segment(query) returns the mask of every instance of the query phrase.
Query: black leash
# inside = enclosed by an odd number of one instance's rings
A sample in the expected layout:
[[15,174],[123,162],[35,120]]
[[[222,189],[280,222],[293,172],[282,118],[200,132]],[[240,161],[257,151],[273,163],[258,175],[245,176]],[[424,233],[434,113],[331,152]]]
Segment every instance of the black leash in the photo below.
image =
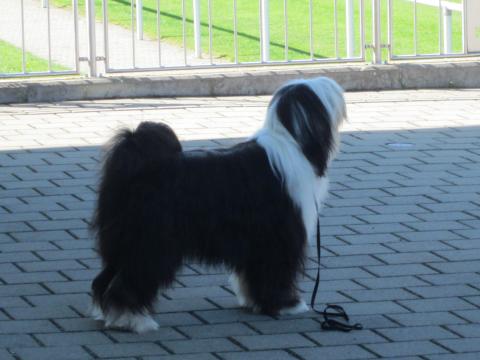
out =
[[[335,304],[327,304],[324,310],[320,311],[315,309],[315,300],[319,286],[320,276],[320,261],[321,257],[320,236],[320,218],[318,214],[317,219],[316,246],[317,244],[317,274],[310,304],[313,311],[323,316],[324,320],[321,324],[322,330],[350,332],[352,330],[359,330],[364,329],[362,325],[358,323],[352,324],[354,325],[349,324],[349,318],[343,307]],[[334,319],[337,318],[342,318],[345,322]]]

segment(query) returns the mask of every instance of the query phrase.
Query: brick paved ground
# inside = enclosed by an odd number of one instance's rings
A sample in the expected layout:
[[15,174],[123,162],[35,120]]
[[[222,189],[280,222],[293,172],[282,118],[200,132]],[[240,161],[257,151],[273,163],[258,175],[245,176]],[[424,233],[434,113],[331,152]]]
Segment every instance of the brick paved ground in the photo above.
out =
[[[186,265],[173,289],[161,294],[155,316],[161,325],[160,331],[140,336],[123,332],[104,330],[86,315],[90,282],[100,266],[87,227],[93,204],[100,145],[121,125],[134,125],[142,120],[160,120],[172,125],[188,147],[229,145],[252,133],[261,123],[268,97],[164,99],[146,99],[7,106],[0,108],[0,359],[87,359],[91,358],[168,359],[348,359],[378,358],[445,360],[472,360],[480,358],[480,90],[420,91],[347,94],[350,122],[344,127],[342,153],[331,169],[331,193],[323,219],[323,265],[320,302],[334,301],[343,304],[356,321],[364,322],[365,330],[349,334],[321,332],[317,316],[310,313],[297,317],[272,318],[239,311],[222,269],[205,269],[195,264]],[[306,298],[310,295],[315,271],[314,261],[309,261],[307,275],[300,283]]]

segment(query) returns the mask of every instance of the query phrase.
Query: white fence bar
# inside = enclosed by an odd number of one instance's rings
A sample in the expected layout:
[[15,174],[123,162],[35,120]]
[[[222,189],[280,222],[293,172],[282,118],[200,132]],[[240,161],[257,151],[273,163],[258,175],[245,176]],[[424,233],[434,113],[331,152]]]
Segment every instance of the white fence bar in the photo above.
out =
[[465,51],[469,53],[476,54],[480,53],[480,17],[477,15],[480,14],[480,1],[476,0],[464,0],[464,7],[465,11],[464,16],[464,26],[465,30],[464,47]]
[[346,0],[346,39],[347,57],[352,58],[355,56],[355,37],[354,14],[354,0]]
[[288,55],[289,48],[288,43],[288,11],[287,0],[284,0],[284,5],[283,3],[284,11],[284,60],[287,61],[288,61],[289,56]]
[[339,59],[339,47],[338,42],[339,44],[338,27],[338,7],[337,0],[334,0],[334,32],[335,52],[335,58]]
[[79,41],[79,33],[78,28],[79,30],[78,21],[78,0],[72,0],[72,5],[74,28],[74,55],[75,71],[78,72],[80,71],[80,61],[79,56],[80,58]]
[[[134,0],[130,0],[131,12],[131,35],[132,55],[132,67],[136,69],[136,54],[135,35],[135,9]],[[109,0],[104,0],[107,1]]]
[[238,64],[239,61],[238,56],[238,32],[237,25],[238,27],[237,20],[237,0],[233,0],[233,9],[234,13],[233,15],[234,39],[234,60],[235,64]]
[[186,35],[186,15],[185,0],[182,0],[182,37],[183,49],[184,65],[187,66],[187,54]]
[[208,4],[208,15],[209,41],[209,55],[210,65],[214,64],[213,63],[213,39],[212,20],[212,9],[211,0],[208,0],[207,6]]
[[380,0],[372,0],[372,6],[373,40],[373,63],[378,64],[382,63],[381,34],[381,10],[380,6],[381,2]]
[[21,27],[22,55],[22,72],[26,74],[26,58],[25,39],[25,27],[24,20],[25,22],[24,15],[24,0],[21,0]]
[[96,64],[96,44],[95,39],[96,41],[95,28],[95,0],[85,0],[88,35],[88,56],[89,72],[89,76],[94,77],[97,75]]
[[157,0],[156,22],[157,41],[158,61],[158,66],[161,67],[162,65],[162,58],[161,39],[161,34],[160,15],[160,0]]
[[51,26],[50,9],[50,5],[47,0],[47,32],[48,52],[48,71],[51,72],[52,70],[52,62],[51,47],[52,49],[51,42]]
[[108,48],[109,41],[108,26],[106,26],[106,25],[108,21],[108,1],[104,1],[102,5],[102,11],[104,27],[103,26],[104,44],[105,44],[104,49],[104,56],[105,72],[107,72],[109,67],[109,46]]
[[137,33],[137,37],[139,40],[143,40],[143,12],[142,14],[143,6],[143,0],[136,0],[136,19]]
[[261,36],[261,60],[262,62],[270,60],[270,44],[269,21],[269,0],[260,0],[261,4],[260,8]]
[[202,54],[201,45],[201,25],[200,0],[193,0],[193,6],[194,28],[194,35],[195,57],[200,58]]
[[443,45],[444,53],[448,54],[452,53],[452,10],[448,9],[445,6],[443,9]]
[[43,8],[47,8],[49,5],[49,0],[42,0],[42,6]]

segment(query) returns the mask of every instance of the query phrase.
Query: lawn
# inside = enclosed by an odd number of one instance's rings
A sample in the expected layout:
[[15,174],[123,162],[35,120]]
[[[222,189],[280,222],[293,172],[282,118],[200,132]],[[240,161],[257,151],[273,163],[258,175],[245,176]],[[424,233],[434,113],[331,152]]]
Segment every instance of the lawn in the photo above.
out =
[[[5,74],[22,73],[22,50],[6,42],[0,40],[0,74]],[[48,61],[31,54],[27,52],[25,57],[26,61],[26,72],[31,72],[48,71]],[[56,64],[52,64],[52,70],[57,71],[65,70],[67,69]]]
[[[182,45],[182,0],[143,0],[144,32],[151,39],[157,39],[157,2],[160,2],[160,36],[165,41]],[[258,0],[237,0],[238,61],[243,62],[258,61],[260,57],[259,4]],[[287,0],[288,16],[288,60],[310,58],[309,24],[309,0]],[[334,0],[312,0],[313,16],[313,53],[316,58],[336,58],[335,47]],[[233,11],[233,0],[211,0],[212,18],[213,53],[218,57],[234,60]],[[393,30],[395,55],[414,53],[413,16],[414,3],[404,0],[393,0],[394,17]],[[429,6],[418,4],[417,9],[418,44],[417,51],[422,54],[437,53],[439,49],[438,31],[439,27],[438,9]],[[284,60],[285,56],[283,0],[270,0],[270,60]],[[131,24],[131,9],[130,0],[109,0],[108,4],[109,22],[130,28]],[[338,0],[338,57],[345,57],[345,1]],[[204,54],[209,52],[208,0],[201,0],[202,47]],[[191,0],[185,0],[187,46],[193,49],[193,9]],[[453,12],[453,51],[457,52],[461,51],[461,14]],[[366,0],[365,5],[365,33],[367,43],[371,42],[371,1]],[[382,0],[382,36],[385,42],[387,37],[387,13],[386,8],[387,0]],[[359,0],[355,0],[355,22],[357,45],[359,40]],[[54,6],[65,7],[71,6],[71,0],[53,0]],[[97,18],[102,16],[101,0],[96,0]],[[79,0],[80,10],[84,10],[84,2]],[[359,45],[355,51],[360,54]],[[462,0],[449,0],[458,3]]]

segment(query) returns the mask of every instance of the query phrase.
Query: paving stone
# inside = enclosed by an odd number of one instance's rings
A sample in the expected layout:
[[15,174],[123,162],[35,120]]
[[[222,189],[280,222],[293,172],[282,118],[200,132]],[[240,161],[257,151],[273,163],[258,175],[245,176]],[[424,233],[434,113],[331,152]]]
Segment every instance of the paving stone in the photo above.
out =
[[63,318],[61,319],[55,319],[54,321],[62,330],[67,331],[84,331],[103,330],[104,324],[100,321],[95,321],[90,318]]
[[68,305],[75,305],[86,306],[91,303],[90,298],[87,294],[61,294],[59,295],[45,295],[27,296],[28,301],[32,303],[33,305],[38,306]]
[[424,298],[450,297],[458,297],[472,295],[480,295],[480,291],[469,286],[463,285],[437,285],[435,286],[408,287],[408,289]]
[[383,254],[376,254],[375,256],[383,261],[388,264],[407,264],[420,263],[444,261],[442,258],[430,252],[417,252],[415,253],[405,253]]
[[157,305],[155,309],[157,313],[166,313],[188,311],[206,310],[218,308],[210,302],[200,298],[192,299],[188,299],[168,300],[163,298],[159,300]]
[[363,329],[365,330],[360,331],[356,331],[347,333],[323,331],[311,332],[306,333],[307,337],[312,339],[316,342],[322,346],[350,345],[354,344],[356,345],[372,343],[381,343],[385,342],[385,338],[376,334],[372,331]]
[[34,283],[48,281],[66,281],[67,279],[63,276],[57,272],[38,272],[36,273],[12,273],[8,274],[0,275],[0,278],[8,284],[19,284]]
[[419,297],[414,295],[413,294],[402,289],[395,288],[393,289],[365,290],[345,290],[344,293],[348,296],[352,298],[356,301],[363,302],[373,301],[394,300],[415,299]]
[[238,309],[228,309],[226,310],[196,311],[195,314],[209,323],[215,324],[220,323],[225,323],[243,321],[250,322],[248,321],[263,320],[271,320],[272,318],[266,315],[256,314],[242,310]]
[[211,339],[203,339],[171,341],[163,341],[162,344],[174,353],[177,354],[202,353],[205,352],[218,352],[237,351],[242,349],[227,339],[221,338],[213,338]]
[[413,327],[390,328],[384,329],[378,329],[378,332],[385,337],[394,342],[404,341],[427,340],[433,340],[453,338],[457,338],[459,337],[452,332],[446,330],[438,326],[417,326]]
[[300,347],[316,346],[314,345],[316,344],[299,334],[277,334],[273,335],[255,335],[235,336],[233,337],[236,341],[249,350],[277,349]]
[[47,346],[54,346],[58,344],[62,344],[62,346],[82,345],[97,344],[111,344],[113,340],[111,340],[103,334],[99,332],[90,332],[84,331],[82,332],[59,333],[53,334],[35,334],[35,337],[43,344]]
[[415,326],[438,325],[459,324],[463,324],[466,322],[461,317],[457,316],[450,312],[444,311],[433,311],[431,312],[420,312],[416,313],[396,314],[389,314],[388,317],[394,320],[404,326]]
[[400,288],[410,286],[419,286],[428,285],[428,283],[416,277],[412,276],[397,276],[393,277],[372,278],[362,279],[357,279],[356,282],[371,289],[381,289]]
[[426,358],[429,360],[477,360],[478,358],[478,353],[456,353],[454,354],[450,354],[432,355],[428,355]]
[[143,342],[145,343],[110,344],[89,345],[85,346],[97,356],[101,358],[115,357],[118,356],[122,357],[133,356],[158,355],[162,355],[168,353],[158,345],[153,343]]
[[190,338],[208,338],[227,337],[237,335],[253,335],[258,334],[250,328],[243,324],[239,323],[233,323],[229,324],[202,325],[190,326],[182,326],[177,329],[182,333],[186,335]]
[[285,360],[292,360],[297,358],[284,351],[276,350],[270,351],[257,351],[239,352],[223,353],[219,353],[219,355],[222,359],[229,360],[262,360],[266,359]]
[[69,269],[83,269],[86,267],[76,261],[72,260],[65,261],[44,261],[26,262],[22,262],[16,263],[20,268],[27,272],[52,271],[64,270]]
[[436,273],[436,271],[422,264],[398,264],[396,265],[374,266],[370,266],[366,267],[367,270],[373,273],[377,276],[383,277],[392,276],[420,275]]
[[38,343],[34,340],[32,336],[23,334],[11,334],[13,335],[2,334],[0,337],[0,348],[4,348],[27,347],[31,347],[38,346]]
[[458,334],[462,337],[469,338],[476,338],[480,337],[480,325],[478,324],[467,324],[463,325],[452,325],[448,326],[448,329],[453,331]]
[[[216,360],[219,358],[209,353],[203,353],[201,354],[188,354],[174,355],[154,356],[150,356],[142,357],[143,360]],[[121,358],[122,360],[125,358]]]
[[112,330],[107,332],[110,338],[113,338],[116,342],[123,343],[131,343],[138,342],[136,343],[147,342],[156,342],[168,340],[181,340],[186,338],[183,334],[176,330],[170,327],[162,327],[157,330],[143,334],[135,334],[130,332],[120,331],[116,331]]
[[303,319],[296,318],[292,319],[283,319],[268,321],[253,321],[249,322],[250,326],[256,329],[263,334],[272,334],[291,333],[296,332],[317,331],[320,327],[320,323],[311,319]]
[[465,339],[453,339],[439,340],[438,343],[454,352],[462,353],[465,352],[480,352],[480,343],[477,338],[467,338]]
[[85,351],[82,347],[78,346],[60,346],[56,347],[49,347],[45,348],[37,347],[24,347],[14,348],[10,350],[23,360],[77,360],[90,359],[92,358],[89,353]]
[[48,305],[46,306],[40,306],[24,308],[10,308],[5,310],[11,317],[17,320],[26,320],[43,319],[66,318],[79,317],[73,310],[66,306],[56,305],[57,306]]
[[326,359],[333,360],[339,360],[362,359],[373,358],[374,356],[373,354],[356,345],[348,345],[344,346],[330,346],[322,347],[306,348],[302,348],[292,349],[293,352],[298,355],[303,359],[310,360]]
[[90,291],[91,287],[91,281],[69,281],[67,282],[47,282],[44,284],[52,293],[57,294],[85,293]]
[[427,341],[406,341],[408,342],[403,342],[376,344],[367,344],[364,346],[382,357],[392,357],[416,355],[437,354],[446,353],[447,351],[443,348],[431,342]]
[[46,289],[37,284],[20,284],[18,285],[0,285],[0,292],[1,296],[15,296],[32,295],[36,295],[47,294],[48,292]]
[[4,321],[0,321],[0,334],[26,334],[38,332],[58,332],[58,329],[54,326],[52,322],[45,320],[8,320]]
[[408,308],[414,311],[421,312],[444,311],[455,310],[470,309],[474,308],[474,306],[460,298],[452,297],[447,297],[443,298],[426,299],[410,300],[402,300],[398,302]]

